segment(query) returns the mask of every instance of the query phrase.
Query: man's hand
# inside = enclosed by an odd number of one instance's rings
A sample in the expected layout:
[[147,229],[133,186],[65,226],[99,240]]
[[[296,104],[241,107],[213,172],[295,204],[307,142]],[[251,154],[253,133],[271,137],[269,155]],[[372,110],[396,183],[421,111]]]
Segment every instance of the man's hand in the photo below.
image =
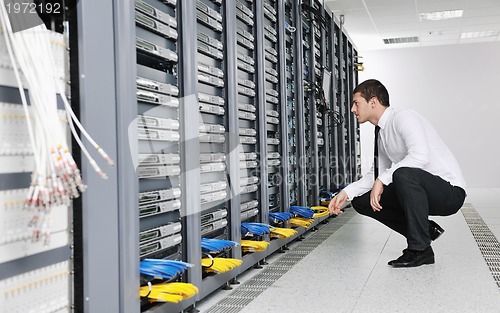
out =
[[342,213],[341,209],[346,201],[348,197],[347,193],[346,192],[342,190],[331,200],[328,206],[329,210],[329,212],[333,214],[338,215]]
[[378,179],[376,179],[370,194],[370,204],[373,210],[375,211],[379,211],[383,208],[380,204],[380,199],[383,192],[384,186],[382,182]]

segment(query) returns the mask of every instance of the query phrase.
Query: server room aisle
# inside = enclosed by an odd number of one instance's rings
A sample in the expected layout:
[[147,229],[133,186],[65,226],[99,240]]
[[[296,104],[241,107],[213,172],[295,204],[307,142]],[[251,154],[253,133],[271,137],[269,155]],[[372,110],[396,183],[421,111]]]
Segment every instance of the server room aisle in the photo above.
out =
[[[359,215],[352,209],[348,209],[341,217],[333,218],[305,240],[297,243],[287,253],[271,257],[268,264],[261,270],[253,269],[242,277],[242,284],[231,291],[220,291],[196,307],[202,312],[239,312],[244,313],[281,312],[385,312],[500,312],[500,291],[461,211],[453,216],[444,218],[433,218],[447,230],[432,246],[436,255],[436,263],[415,268],[397,269],[388,266],[386,262],[399,256],[406,243],[403,237],[371,219]],[[489,212],[486,208],[493,208],[492,201],[485,200],[483,192],[481,207],[476,211]],[[319,241],[314,236],[327,238],[310,252],[304,253],[304,248]],[[298,260],[289,270],[285,267]],[[256,275],[246,279],[245,275]],[[301,251],[294,254],[294,248]],[[472,206],[466,203],[465,208]]]

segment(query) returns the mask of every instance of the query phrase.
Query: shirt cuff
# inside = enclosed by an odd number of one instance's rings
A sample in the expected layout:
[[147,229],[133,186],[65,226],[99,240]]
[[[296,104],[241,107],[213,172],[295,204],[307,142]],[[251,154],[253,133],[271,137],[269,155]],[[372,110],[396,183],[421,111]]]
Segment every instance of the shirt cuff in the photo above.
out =
[[389,171],[385,171],[385,172],[379,175],[378,178],[385,186],[390,185],[388,184],[392,183],[392,173]]

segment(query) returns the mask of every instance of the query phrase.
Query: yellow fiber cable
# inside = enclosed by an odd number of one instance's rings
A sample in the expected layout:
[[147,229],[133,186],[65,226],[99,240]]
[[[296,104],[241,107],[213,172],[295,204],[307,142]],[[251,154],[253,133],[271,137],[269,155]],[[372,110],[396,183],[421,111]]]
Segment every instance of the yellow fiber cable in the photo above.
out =
[[153,301],[170,302],[177,303],[183,300],[191,297],[195,295],[199,292],[198,288],[194,285],[189,283],[177,282],[170,283],[156,284],[151,286],[144,286],[140,288],[140,297],[147,297]]
[[242,264],[242,260],[231,258],[212,258],[208,257],[210,258],[204,258],[200,261],[205,270],[208,272],[222,273],[227,272],[241,265]]
[[316,212],[313,217],[316,218],[322,217],[324,216],[328,216],[329,214],[329,209],[327,207],[321,206],[314,206],[310,208],[315,211],[317,211]]
[[265,241],[242,240],[241,240],[241,243],[242,251],[247,252],[255,252],[262,251],[266,250],[269,245],[269,242]]
[[298,217],[295,217],[290,219],[290,224],[293,226],[301,226],[305,228],[309,228],[314,221],[313,219],[302,218]]
[[271,235],[272,237],[283,238],[289,238],[293,236],[298,233],[294,229],[286,228],[271,227]]

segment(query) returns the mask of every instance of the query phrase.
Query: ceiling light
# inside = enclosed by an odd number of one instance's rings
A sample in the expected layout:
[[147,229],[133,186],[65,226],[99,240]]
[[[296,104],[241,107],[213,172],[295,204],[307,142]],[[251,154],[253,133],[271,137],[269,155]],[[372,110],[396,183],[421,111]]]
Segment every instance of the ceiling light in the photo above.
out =
[[462,17],[463,13],[463,10],[452,10],[450,11],[439,11],[427,13],[419,13],[420,21],[433,21],[449,19],[458,18]]
[[500,31],[495,31],[491,30],[489,31],[485,31],[469,32],[465,32],[461,34],[461,39],[481,38],[490,37],[494,37],[499,35],[500,33]]

